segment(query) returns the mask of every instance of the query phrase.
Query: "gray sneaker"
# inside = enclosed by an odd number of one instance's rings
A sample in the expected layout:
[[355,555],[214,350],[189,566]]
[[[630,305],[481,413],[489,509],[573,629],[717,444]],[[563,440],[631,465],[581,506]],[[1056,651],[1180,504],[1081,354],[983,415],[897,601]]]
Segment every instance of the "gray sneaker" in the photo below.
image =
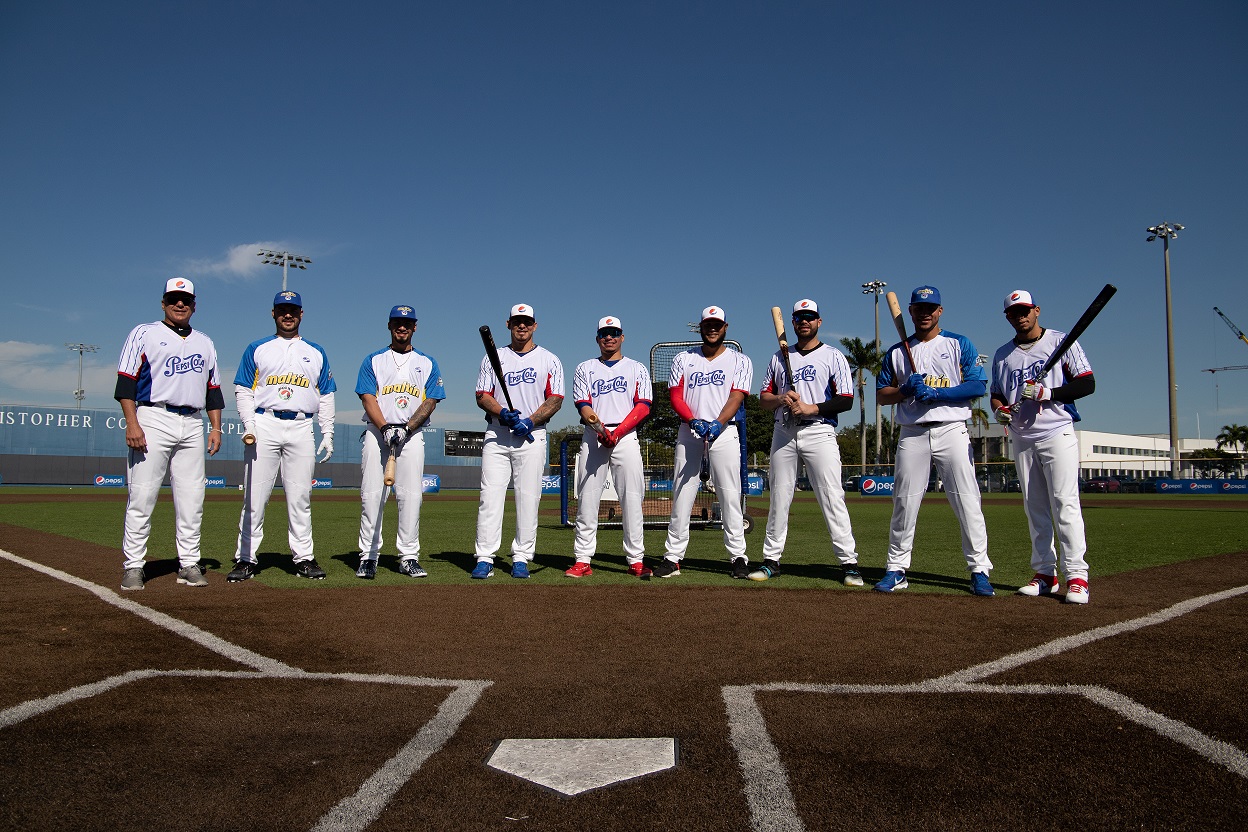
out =
[[199,564],[195,564],[180,569],[177,574],[177,583],[193,587],[201,587],[209,585]]
[[427,577],[428,573],[420,565],[417,559],[407,559],[400,562],[399,568],[399,572],[404,575],[413,578],[420,578]]
[[144,569],[141,567],[124,569],[121,585],[121,590],[140,590],[144,589],[145,581]]

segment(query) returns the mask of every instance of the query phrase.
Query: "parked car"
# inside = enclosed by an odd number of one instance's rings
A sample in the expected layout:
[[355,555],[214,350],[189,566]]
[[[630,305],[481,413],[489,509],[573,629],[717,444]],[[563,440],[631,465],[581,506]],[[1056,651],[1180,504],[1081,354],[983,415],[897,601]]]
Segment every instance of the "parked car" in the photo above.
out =
[[1131,476],[1124,476],[1119,478],[1119,489],[1121,493],[1143,493],[1143,482]]
[[858,492],[862,476],[860,475],[853,475],[845,478],[843,484],[844,490],[848,493]]
[[1021,482],[1017,479],[1009,479],[1005,484],[1005,492],[1021,492]]
[[1088,492],[1113,493],[1119,493],[1121,489],[1120,481],[1111,477],[1096,477],[1089,480],[1085,490]]

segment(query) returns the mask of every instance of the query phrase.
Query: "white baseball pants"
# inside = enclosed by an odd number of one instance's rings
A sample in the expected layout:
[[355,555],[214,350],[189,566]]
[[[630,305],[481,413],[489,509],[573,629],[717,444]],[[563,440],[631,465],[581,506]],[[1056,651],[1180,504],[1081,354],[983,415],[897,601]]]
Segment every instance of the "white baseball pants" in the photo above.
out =
[[[747,557],[743,525],[740,470],[741,454],[736,422],[731,422],[710,446],[710,473],[720,507],[724,541],[730,560]],[[675,454],[674,489],[672,509],[665,545],[666,559],[682,560],[688,547],[692,511],[700,484],[699,474],[703,452],[704,440],[693,433],[688,424],[682,423],[679,429]]]
[[992,567],[987,551],[987,534],[982,512],[979,488],[975,477],[968,431],[964,422],[951,422],[929,427],[917,426],[902,426],[898,443],[892,514],[886,570],[905,570],[910,568],[917,516],[929,481],[931,465],[935,462],[938,477],[943,481],[947,498],[960,524],[963,553],[970,572],[989,573]]
[[477,561],[492,561],[501,545],[503,517],[508,484],[513,483],[516,509],[516,531],[511,548],[513,561],[531,561],[535,551],[542,478],[547,462],[547,431],[543,428],[535,428],[532,433],[534,441],[529,442],[512,434],[510,430],[491,422],[485,436],[482,459],[481,490],[475,547]]
[[315,463],[313,419],[281,420],[267,413],[256,413],[254,428],[255,444],[244,448],[244,504],[240,520],[235,559],[255,563],[264,534],[265,511],[280,469],[288,514],[288,543],[296,563],[314,559],[311,521],[311,491]]
[[180,568],[199,563],[203,505],[205,490],[205,435],[204,422],[200,413],[184,416],[169,412],[160,406],[137,407],[137,417],[146,437],[147,453],[128,448],[127,471],[128,499],[124,522],[123,541],[124,569],[142,568],[146,556],[151,528],[151,519],[163,480],[168,472],[172,489],[175,514],[175,540]]
[[1014,436],[1016,470],[1023,493],[1032,544],[1031,565],[1034,572],[1047,575],[1058,575],[1059,556],[1055,548],[1055,533],[1060,546],[1060,568],[1067,581],[1073,578],[1087,579],[1086,542],[1078,488],[1079,464],[1079,446],[1073,427],[1067,427],[1057,434],[1035,442],[1029,442]]
[[380,432],[374,425],[368,424],[362,440],[361,484],[361,519],[358,545],[361,552],[361,560],[377,561],[382,543],[384,507],[391,491],[395,494],[398,510],[397,553],[401,559],[417,558],[420,553],[419,530],[420,513],[423,496],[423,476],[425,453],[423,432],[418,430],[401,446],[396,456],[395,483],[391,488],[384,485],[384,471],[389,452]]
[[805,463],[808,477],[825,520],[837,560],[844,565],[856,564],[858,557],[842,482],[842,468],[835,426],[820,423],[803,426],[777,422],[773,432],[770,475],[771,501],[763,547],[763,558],[779,560],[783,552],[787,536],[789,517],[800,461]]
[[641,562],[644,552],[643,498],[645,486],[640,444],[635,431],[629,431],[613,448],[602,445],[596,432],[587,430],[577,458],[577,490],[578,508],[575,529],[574,554],[577,561],[589,563],[596,551],[599,508],[608,473],[619,494],[623,524],[623,547],[628,564]]

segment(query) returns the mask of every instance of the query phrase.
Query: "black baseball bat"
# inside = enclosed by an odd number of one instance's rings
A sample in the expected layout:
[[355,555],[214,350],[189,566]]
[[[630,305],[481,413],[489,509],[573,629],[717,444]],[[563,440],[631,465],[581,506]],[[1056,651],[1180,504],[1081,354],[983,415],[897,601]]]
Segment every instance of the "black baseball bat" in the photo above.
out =
[[[501,362],[489,325],[483,325],[479,330],[487,356],[501,388],[507,405],[507,409],[514,410],[502,369]],[[532,434],[527,434],[525,440],[530,442],[534,441]]]
[[701,482],[706,483],[709,479],[710,472],[709,467],[709,451],[710,443],[709,438],[703,437],[703,455],[701,460],[701,464],[699,476]]
[[1106,284],[1097,296],[1058,345],[1043,366],[1038,378],[1044,378],[1057,364],[1078,338],[1090,325],[1117,291],[1116,287],[1111,284]]

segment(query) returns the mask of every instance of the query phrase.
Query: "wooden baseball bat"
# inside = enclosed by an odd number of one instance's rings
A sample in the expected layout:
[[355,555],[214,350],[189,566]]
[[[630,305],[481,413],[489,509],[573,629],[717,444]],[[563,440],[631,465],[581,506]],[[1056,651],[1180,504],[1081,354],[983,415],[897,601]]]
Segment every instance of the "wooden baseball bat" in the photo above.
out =
[[918,372],[909,344],[905,321],[902,315],[902,311],[895,292],[888,292],[886,297],[891,316],[902,343],[912,373]]
[[384,484],[389,487],[394,485],[396,478],[396,455],[394,446],[389,446],[389,455],[385,465],[384,476]]
[[243,441],[245,445],[254,445],[256,442],[256,438],[253,434],[249,433],[243,436]]
[[[513,411],[514,409],[504,376],[497,348],[488,325],[482,325],[479,330],[488,359],[502,390],[508,409]],[[526,441],[533,442],[534,438],[530,434],[526,436]]]
[[593,430],[601,436],[605,436],[606,428],[597,414],[590,410],[589,414],[585,417],[586,424]]
[[789,353],[786,330],[780,307],[772,307],[771,311],[776,334],[785,370],[787,375],[789,389],[794,389],[794,382]]

